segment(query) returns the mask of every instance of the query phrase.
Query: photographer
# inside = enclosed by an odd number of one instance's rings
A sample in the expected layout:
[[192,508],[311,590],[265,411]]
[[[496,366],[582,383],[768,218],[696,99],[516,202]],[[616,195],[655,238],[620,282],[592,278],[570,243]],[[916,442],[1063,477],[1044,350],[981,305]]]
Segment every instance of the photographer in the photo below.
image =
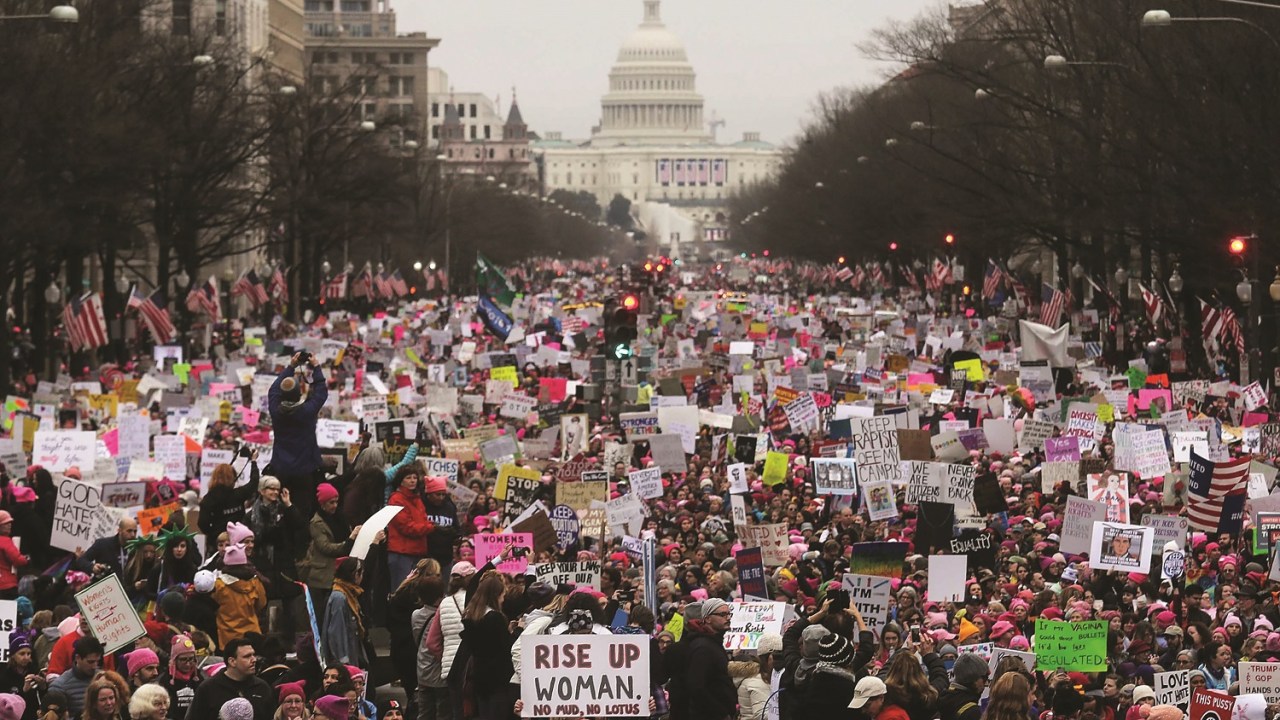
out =
[[[297,505],[299,517],[310,518],[314,510],[313,501],[317,481],[316,476],[321,470],[321,456],[316,438],[316,426],[319,413],[328,398],[328,390],[323,372],[310,353],[300,352],[293,356],[289,365],[280,374],[268,392],[268,405],[274,431],[273,455],[265,474],[277,477]],[[309,381],[306,370],[307,366],[311,368]]]

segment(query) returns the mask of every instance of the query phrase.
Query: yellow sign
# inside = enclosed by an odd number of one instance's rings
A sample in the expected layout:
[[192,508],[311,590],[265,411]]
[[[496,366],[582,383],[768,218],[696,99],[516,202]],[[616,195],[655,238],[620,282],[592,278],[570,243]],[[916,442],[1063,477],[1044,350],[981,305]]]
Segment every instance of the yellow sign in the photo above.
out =
[[89,407],[93,410],[103,414],[106,417],[115,417],[117,414],[119,399],[116,395],[106,395],[90,394],[88,397]]
[[1106,423],[1114,422],[1114,408],[1111,404],[1098,404],[1097,411],[1098,420]]
[[138,403],[138,396],[137,389],[139,384],[139,380],[123,380],[120,384],[116,391],[121,402],[130,403]]
[[536,469],[517,466],[513,464],[505,464],[500,468],[498,480],[495,486],[493,496],[500,500],[506,500],[508,491],[508,479],[512,477],[537,481],[541,481],[541,473]]
[[503,366],[490,369],[490,379],[510,382],[514,386],[519,384],[515,366]]
[[784,482],[786,478],[788,460],[789,456],[787,454],[773,451],[768,451],[766,458],[762,480],[765,485],[776,485]]
[[979,382],[985,379],[984,368],[981,359],[966,359],[968,360],[957,361],[953,366],[958,370],[962,370],[966,372],[968,380],[972,382]]
[[664,629],[672,634],[675,641],[679,642],[682,636],[684,628],[684,620],[683,616],[677,613],[669,620]]

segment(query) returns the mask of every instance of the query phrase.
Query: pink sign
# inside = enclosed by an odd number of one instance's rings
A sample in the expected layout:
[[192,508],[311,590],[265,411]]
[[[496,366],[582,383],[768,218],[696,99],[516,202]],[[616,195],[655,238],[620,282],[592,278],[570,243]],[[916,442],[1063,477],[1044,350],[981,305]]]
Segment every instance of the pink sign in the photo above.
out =
[[1079,445],[1079,438],[1075,436],[1045,438],[1046,462],[1062,462],[1079,461],[1081,457]]
[[533,533],[480,533],[473,536],[477,565],[482,566],[500,555],[505,547],[510,545],[519,548],[525,548],[528,552],[514,551],[508,559],[497,566],[498,570],[505,574],[521,574],[526,571],[533,551]]

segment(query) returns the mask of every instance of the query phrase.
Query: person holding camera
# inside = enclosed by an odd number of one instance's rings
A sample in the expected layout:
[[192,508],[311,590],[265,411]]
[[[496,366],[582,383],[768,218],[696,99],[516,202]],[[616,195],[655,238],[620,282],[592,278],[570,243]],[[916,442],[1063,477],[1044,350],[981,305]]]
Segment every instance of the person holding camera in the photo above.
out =
[[298,506],[299,517],[310,518],[314,510],[313,500],[316,490],[316,475],[321,471],[322,461],[316,437],[316,427],[319,414],[328,397],[328,389],[322,369],[309,352],[299,352],[292,357],[289,365],[279,374],[268,393],[268,406],[274,431],[273,456],[264,473],[278,478]]

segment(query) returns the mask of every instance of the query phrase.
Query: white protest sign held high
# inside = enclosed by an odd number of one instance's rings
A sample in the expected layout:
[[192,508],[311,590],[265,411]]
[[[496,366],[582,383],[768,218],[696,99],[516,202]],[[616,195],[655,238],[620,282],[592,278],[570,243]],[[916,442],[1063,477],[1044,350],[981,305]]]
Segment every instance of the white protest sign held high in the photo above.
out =
[[1153,547],[1159,550],[1164,548],[1166,542],[1172,541],[1176,543],[1179,549],[1184,549],[1188,532],[1189,522],[1186,517],[1171,515],[1144,514],[1140,521],[1143,526],[1153,528],[1155,534],[1153,543]]
[[781,634],[783,625],[787,612],[787,604],[780,602],[731,603],[732,615],[729,629],[724,636],[724,647],[731,652],[742,650],[756,650],[762,635],[770,633]]
[[117,482],[104,484],[100,487],[100,500],[105,505],[117,508],[127,508],[140,507],[145,504],[146,482]]
[[354,542],[350,556],[363,560],[365,559],[376,535],[380,531],[385,530],[394,516],[404,508],[400,506],[387,506],[380,509],[364,522]]
[[994,675],[996,669],[1001,659],[1010,656],[1020,658],[1024,663],[1028,671],[1034,672],[1036,664],[1036,655],[1032,652],[1025,652],[1005,648],[993,647],[991,651],[991,655],[989,659],[989,670]]
[[841,588],[849,593],[851,606],[858,610],[867,626],[878,638],[881,630],[886,623],[889,609],[891,588],[891,579],[886,577],[844,573],[841,582]]
[[106,653],[110,654],[146,634],[145,627],[129,601],[119,575],[112,574],[75,593],[75,599],[94,636],[103,644]]
[[420,456],[418,461],[425,465],[425,472],[427,477],[444,477],[449,480],[458,481],[459,462],[455,459],[435,458],[434,457],[424,458]]
[[1089,500],[1075,496],[1069,496],[1064,515],[1060,546],[1062,553],[1081,554],[1089,552],[1092,541],[1094,523],[1104,521],[1106,517],[1106,507],[1104,503]]
[[1108,522],[1096,522],[1093,526],[1092,538],[1090,550],[1090,566],[1095,569],[1114,570],[1146,574],[1150,566],[1154,534],[1154,529],[1149,527]]
[[235,451],[209,448],[204,448],[201,453],[200,475],[201,491],[202,496],[207,492],[213,471],[219,465],[224,464],[231,465],[235,458]]
[[1153,689],[1156,697],[1156,705],[1171,705],[1184,706],[1188,704],[1190,699],[1189,670],[1154,673]]
[[32,464],[41,466],[53,472],[62,472],[71,467],[78,467],[85,470],[93,466],[96,455],[96,434],[92,431],[66,430],[36,430],[32,454]]
[[539,581],[545,581],[554,587],[566,585],[580,587],[589,587],[600,590],[601,566],[600,561],[587,561],[585,562],[570,562],[546,563],[530,566]]
[[641,470],[632,471],[628,473],[628,479],[634,492],[644,499],[651,499],[661,497],[663,493],[660,467],[652,467]]
[[323,418],[316,421],[316,435],[318,447],[331,448],[356,444],[360,441],[359,430],[359,423],[333,420]]
[[641,635],[527,635],[521,635],[521,683],[522,717],[640,717],[647,713],[651,695],[649,639]]
[[98,513],[102,506],[100,490],[97,485],[64,478],[57,485],[58,494],[56,502],[50,544],[54,547],[72,552],[79,550],[87,550],[94,540],[98,539]]
[[745,463],[735,463],[728,466],[727,471],[730,483],[730,493],[735,494],[746,493],[750,492],[747,476],[747,469]]
[[867,418],[851,418],[852,440],[859,481],[868,483],[883,480],[897,481],[900,470],[900,454],[895,417],[878,416]]
[[1240,694],[1260,694],[1266,696],[1268,704],[1280,702],[1280,663],[1240,662],[1238,666],[1239,670]]

